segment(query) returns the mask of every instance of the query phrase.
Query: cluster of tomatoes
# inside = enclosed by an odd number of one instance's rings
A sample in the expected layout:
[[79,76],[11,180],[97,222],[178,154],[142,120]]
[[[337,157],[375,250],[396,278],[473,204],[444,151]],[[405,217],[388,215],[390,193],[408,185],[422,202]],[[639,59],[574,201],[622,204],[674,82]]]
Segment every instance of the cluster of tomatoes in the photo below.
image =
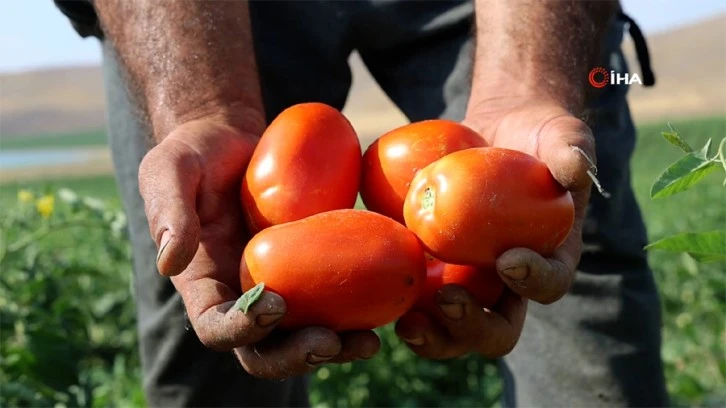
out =
[[[439,313],[434,300],[439,287],[451,283],[461,285],[472,293],[483,307],[494,307],[505,288],[495,269],[495,259],[509,248],[526,247],[547,255],[560,245],[571,229],[575,211],[571,196],[553,178],[545,164],[525,153],[487,146],[483,137],[464,125],[444,120],[428,120],[401,127],[382,135],[362,155],[358,137],[347,119],[336,109],[321,103],[304,103],[286,109],[268,126],[253,154],[240,191],[247,229],[253,236],[244,251],[239,273],[244,291],[264,281],[266,289],[281,295],[287,303],[287,313],[279,326],[286,329],[320,325],[336,331],[372,329],[391,322],[413,308],[433,314]],[[353,209],[359,192],[368,210]]]

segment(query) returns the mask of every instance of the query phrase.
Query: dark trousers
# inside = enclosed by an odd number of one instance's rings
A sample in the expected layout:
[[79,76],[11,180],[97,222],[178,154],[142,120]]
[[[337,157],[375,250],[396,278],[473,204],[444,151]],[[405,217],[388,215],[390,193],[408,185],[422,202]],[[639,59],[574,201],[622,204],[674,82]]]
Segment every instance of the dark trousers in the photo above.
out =
[[[502,360],[505,388],[505,406],[662,406],[667,404],[660,354],[661,343],[659,298],[642,248],[646,241],[644,226],[630,185],[629,162],[636,138],[626,99],[626,86],[608,86],[590,106],[596,139],[600,180],[613,196],[606,200],[594,192],[584,232],[585,249],[576,280],[569,294],[551,306],[531,304],[521,340],[513,352]],[[468,2],[321,2],[305,1],[296,3],[252,2],[251,8],[257,57],[268,120],[286,107],[299,102],[320,101],[342,109],[352,80],[346,59],[355,48],[385,92],[412,121],[439,117],[462,120],[469,96],[473,41],[470,34],[474,7]],[[149,147],[150,136],[137,113],[110,45],[104,44],[104,67],[109,117],[109,132],[117,176],[129,221],[134,251],[135,286],[145,392],[151,406],[283,406],[308,404],[304,378],[271,383],[248,376],[229,354],[207,350],[187,327],[182,302],[169,280],[158,275],[155,264],[156,248],[150,237],[137,182],[138,165]],[[620,49],[624,26],[614,21],[607,35],[601,65],[620,72],[628,71]]]

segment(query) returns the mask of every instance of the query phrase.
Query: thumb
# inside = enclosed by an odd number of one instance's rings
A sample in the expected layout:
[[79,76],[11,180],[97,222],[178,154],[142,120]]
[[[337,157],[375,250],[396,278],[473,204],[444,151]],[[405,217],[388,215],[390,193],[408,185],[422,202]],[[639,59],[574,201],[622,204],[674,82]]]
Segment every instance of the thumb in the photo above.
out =
[[182,272],[189,264],[197,252],[200,239],[200,223],[196,211],[196,196],[201,176],[201,166],[197,153],[186,145],[168,137],[149,152],[141,162],[139,170],[139,186],[149,224],[150,233],[158,248],[157,265],[159,272],[165,276],[173,276]]
[[583,121],[571,116],[561,116],[552,120],[541,130],[537,154],[547,165],[554,178],[564,187],[571,191],[589,191],[592,181],[587,171],[596,174],[595,159],[595,146],[592,131]]

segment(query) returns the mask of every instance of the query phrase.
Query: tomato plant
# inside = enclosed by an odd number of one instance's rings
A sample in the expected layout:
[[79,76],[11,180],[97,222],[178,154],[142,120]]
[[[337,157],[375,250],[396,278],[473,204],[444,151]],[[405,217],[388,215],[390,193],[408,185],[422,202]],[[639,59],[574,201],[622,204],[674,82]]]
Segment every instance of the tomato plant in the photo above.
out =
[[[134,298],[129,292],[133,281],[130,262],[131,252],[125,215],[117,202],[86,196],[66,188],[57,189],[50,186],[17,189],[17,202],[12,202],[11,185],[2,185],[0,189],[0,199],[3,209],[0,219],[0,334],[0,385],[0,407],[49,407],[144,406]],[[92,187],[93,193],[116,192],[113,178],[99,177]]]
[[483,147],[454,152],[431,164],[419,172],[414,179],[405,202],[404,213],[406,224],[420,239],[429,253],[445,262],[464,265],[493,266],[497,257],[507,250],[516,247],[526,247],[544,255],[551,254],[565,239],[573,225],[574,207],[571,194],[557,183],[544,163],[525,153],[508,149]]
[[[650,193],[651,200],[670,196],[687,190],[702,180],[710,173],[720,166],[726,171],[726,137],[722,139],[715,155],[709,157],[711,139],[708,140],[701,150],[695,152],[688,143],[671,127],[670,132],[663,132],[662,136],[672,144],[679,147],[685,154],[677,161],[670,166],[656,179],[651,188]],[[687,253],[696,260],[702,262],[726,262],[726,229],[719,229],[710,231],[698,232],[686,232],[661,239],[648,245],[645,249],[657,249]],[[722,184],[726,187],[726,179]]]
[[450,153],[469,148],[486,146],[485,141],[478,133],[463,125],[449,120],[427,120],[406,125],[393,130],[378,138],[366,151],[363,157],[362,181],[360,191],[362,199],[368,209],[390,217],[403,224],[403,204],[413,178],[418,171],[429,164]]
[[346,209],[322,213],[293,222],[270,227],[254,236],[244,251],[240,273],[243,291],[247,291],[262,281],[265,288],[282,296],[287,303],[287,313],[278,327],[289,329],[310,326],[322,326],[337,331],[371,329],[393,321],[409,310],[416,300],[424,284],[426,271],[424,253],[414,234],[392,219],[369,211]]
[[357,198],[361,164],[361,150],[356,133],[348,121],[338,110],[322,103],[303,103],[291,107],[280,113],[264,132],[252,156],[242,184],[241,197],[245,219],[249,232],[253,234],[269,226],[297,220],[320,212],[353,207]]

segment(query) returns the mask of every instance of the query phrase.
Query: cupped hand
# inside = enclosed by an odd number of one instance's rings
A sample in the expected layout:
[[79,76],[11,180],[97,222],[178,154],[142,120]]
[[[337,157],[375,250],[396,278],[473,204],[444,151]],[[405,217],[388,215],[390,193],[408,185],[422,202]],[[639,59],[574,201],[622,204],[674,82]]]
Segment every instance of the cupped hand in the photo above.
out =
[[526,313],[527,300],[506,289],[495,307],[489,309],[483,308],[468,291],[458,285],[450,284],[442,287],[437,295],[438,313],[434,316],[417,311],[411,311],[398,320],[395,330],[398,336],[417,354],[425,358],[438,359],[447,359],[475,352],[490,358],[500,357],[509,353],[517,343],[523,327]]
[[506,148],[522,151],[540,159],[547,165],[555,179],[572,194],[575,207],[575,218],[573,228],[564,242],[550,257],[546,258],[531,250],[524,248],[513,248],[502,254],[496,261],[497,271],[510,289],[515,293],[543,304],[550,304],[565,295],[574,279],[582,248],[582,227],[592,182],[588,172],[595,172],[595,160],[594,139],[588,126],[554,101],[530,99],[497,99],[470,107],[465,123],[481,134],[488,142],[490,146]]
[[176,128],[144,157],[139,170],[139,183],[151,234],[158,247],[157,266],[162,275],[169,276],[184,302],[190,321],[202,344],[219,351],[234,350],[244,368],[252,375],[273,379],[279,379],[306,373],[323,362],[345,362],[373,356],[379,348],[379,339],[371,331],[337,334],[321,327],[312,327],[288,333],[272,331],[286,312],[285,301],[279,296],[268,291],[245,313],[233,307],[241,293],[239,270],[241,255],[248,238],[244,229],[239,194],[240,182],[258,139],[258,135],[242,131],[220,119],[210,118],[186,122]]

